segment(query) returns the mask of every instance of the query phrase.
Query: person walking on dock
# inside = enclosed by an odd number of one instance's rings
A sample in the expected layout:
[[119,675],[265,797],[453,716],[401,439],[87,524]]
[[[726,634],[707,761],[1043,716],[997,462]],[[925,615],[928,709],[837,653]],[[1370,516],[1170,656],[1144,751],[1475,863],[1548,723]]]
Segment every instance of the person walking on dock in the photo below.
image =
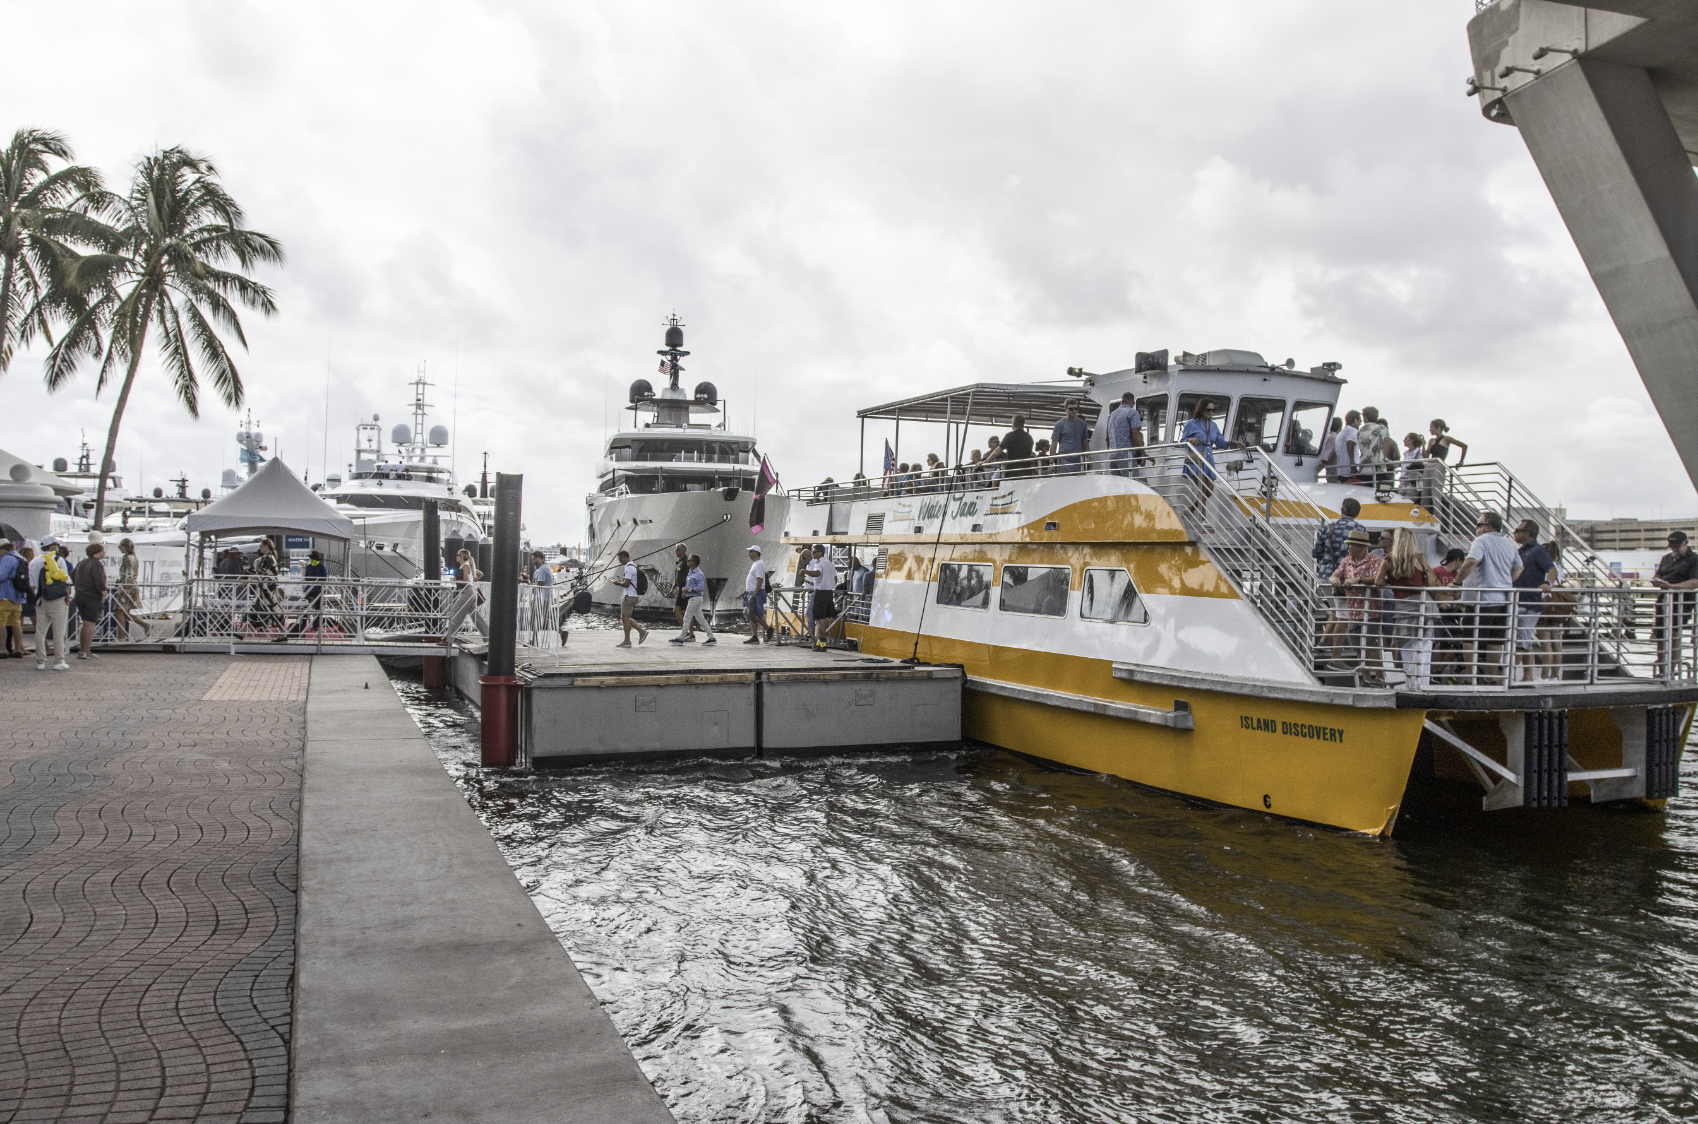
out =
[[761,644],[766,624],[765,617],[767,588],[766,583],[766,569],[760,545],[752,545],[748,549],[750,565],[743,596],[743,604],[750,622],[751,634],[744,644]]
[[132,540],[124,537],[119,543],[120,555],[120,567],[114,599],[114,615],[120,636],[126,641],[130,640],[134,616],[140,610],[139,581],[139,563]]
[[826,639],[835,610],[833,594],[837,583],[836,570],[824,545],[814,545],[813,556],[806,573],[813,591],[810,599],[816,652],[824,652],[828,650]]
[[93,657],[90,649],[97,628],[102,618],[107,588],[107,581],[103,556],[105,547],[100,543],[90,543],[85,549],[85,558],[78,563],[73,573],[73,583],[79,619],[79,660],[87,660]]
[[685,581],[684,590],[686,597],[683,626],[678,637],[672,639],[670,643],[681,644],[695,640],[693,633],[695,624],[698,620],[707,636],[704,645],[712,645],[717,642],[702,606],[706,593],[706,579],[700,568],[701,560],[699,555],[690,555],[687,560],[688,570]]
[[309,554],[309,559],[303,570],[303,596],[306,603],[300,616],[287,632],[274,639],[274,643],[285,642],[289,637],[303,635],[308,626],[308,622],[315,617],[320,635],[323,631],[323,619],[321,607],[324,589],[323,582],[329,575],[320,550],[311,550]]
[[635,622],[633,614],[640,596],[639,573],[628,551],[620,550],[617,555],[621,568],[620,576],[613,579],[613,583],[622,587],[624,592],[621,601],[621,621],[624,638],[617,647],[632,647],[630,637],[633,629],[639,634],[638,645],[646,641],[649,632]]
[[689,633],[689,640],[694,640],[693,630],[686,625],[687,617],[687,604],[688,598],[685,589],[689,573],[689,552],[686,544],[680,543],[675,546],[674,611],[676,622]]
[[46,670],[50,636],[55,645],[57,658],[53,670],[69,670],[66,639],[70,577],[62,565],[58,540],[50,534],[41,539],[41,556],[31,565],[31,578],[37,599],[35,628],[38,670]]
[[27,572],[20,554],[9,539],[0,538],[0,628],[5,634],[5,656],[12,658],[23,658],[22,610],[27,594]]

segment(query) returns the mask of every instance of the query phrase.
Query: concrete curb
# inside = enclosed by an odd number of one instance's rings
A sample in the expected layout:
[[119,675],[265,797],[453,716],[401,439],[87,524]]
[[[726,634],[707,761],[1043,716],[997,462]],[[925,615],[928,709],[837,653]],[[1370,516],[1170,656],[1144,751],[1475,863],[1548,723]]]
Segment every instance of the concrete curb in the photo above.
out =
[[673,1119],[485,830],[442,768],[372,656],[315,657],[308,696],[300,843],[300,883],[290,1116],[298,1124],[355,1121],[594,1121],[666,1124]]

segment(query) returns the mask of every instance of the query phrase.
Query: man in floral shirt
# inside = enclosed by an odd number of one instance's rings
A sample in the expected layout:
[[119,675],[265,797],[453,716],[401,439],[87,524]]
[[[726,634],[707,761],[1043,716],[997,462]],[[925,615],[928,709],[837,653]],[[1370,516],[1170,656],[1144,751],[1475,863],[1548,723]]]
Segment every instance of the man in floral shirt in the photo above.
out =
[[1329,578],[1330,584],[1343,595],[1343,608],[1335,609],[1327,628],[1327,644],[1333,651],[1332,659],[1339,659],[1338,651],[1348,630],[1355,624],[1359,634],[1365,630],[1368,617],[1369,601],[1382,559],[1369,553],[1370,537],[1366,530],[1359,527],[1347,533],[1345,541],[1347,552]]
[[1360,504],[1354,497],[1346,497],[1340,505],[1341,517],[1325,526],[1319,531],[1312,549],[1312,557],[1317,561],[1317,579],[1321,582],[1328,582],[1346,555],[1346,540],[1350,532],[1365,529],[1355,518],[1360,512]]

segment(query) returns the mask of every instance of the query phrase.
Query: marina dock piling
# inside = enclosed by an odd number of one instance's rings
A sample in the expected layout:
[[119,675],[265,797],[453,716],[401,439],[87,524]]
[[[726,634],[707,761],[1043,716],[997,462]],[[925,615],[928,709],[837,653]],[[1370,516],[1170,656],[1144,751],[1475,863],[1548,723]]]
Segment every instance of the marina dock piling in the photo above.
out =
[[523,476],[519,474],[497,473],[494,545],[490,574],[489,641],[486,672],[480,679],[482,765],[486,767],[514,765],[517,751],[518,687],[516,675],[517,606]]

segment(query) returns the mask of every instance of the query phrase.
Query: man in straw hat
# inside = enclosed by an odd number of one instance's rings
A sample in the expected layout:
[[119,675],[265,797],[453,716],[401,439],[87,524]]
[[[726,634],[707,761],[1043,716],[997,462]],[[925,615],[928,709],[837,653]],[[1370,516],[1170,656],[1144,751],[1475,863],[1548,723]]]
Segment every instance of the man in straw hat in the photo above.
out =
[[[1343,608],[1335,610],[1326,630],[1327,644],[1334,652],[1334,660],[1347,632],[1354,632],[1359,638],[1365,633],[1370,609],[1369,600],[1381,562],[1380,558],[1370,553],[1371,539],[1367,530],[1358,528],[1349,532],[1346,538],[1347,553],[1330,576],[1330,584],[1345,595]],[[1357,665],[1366,660],[1360,638],[1355,647]]]

